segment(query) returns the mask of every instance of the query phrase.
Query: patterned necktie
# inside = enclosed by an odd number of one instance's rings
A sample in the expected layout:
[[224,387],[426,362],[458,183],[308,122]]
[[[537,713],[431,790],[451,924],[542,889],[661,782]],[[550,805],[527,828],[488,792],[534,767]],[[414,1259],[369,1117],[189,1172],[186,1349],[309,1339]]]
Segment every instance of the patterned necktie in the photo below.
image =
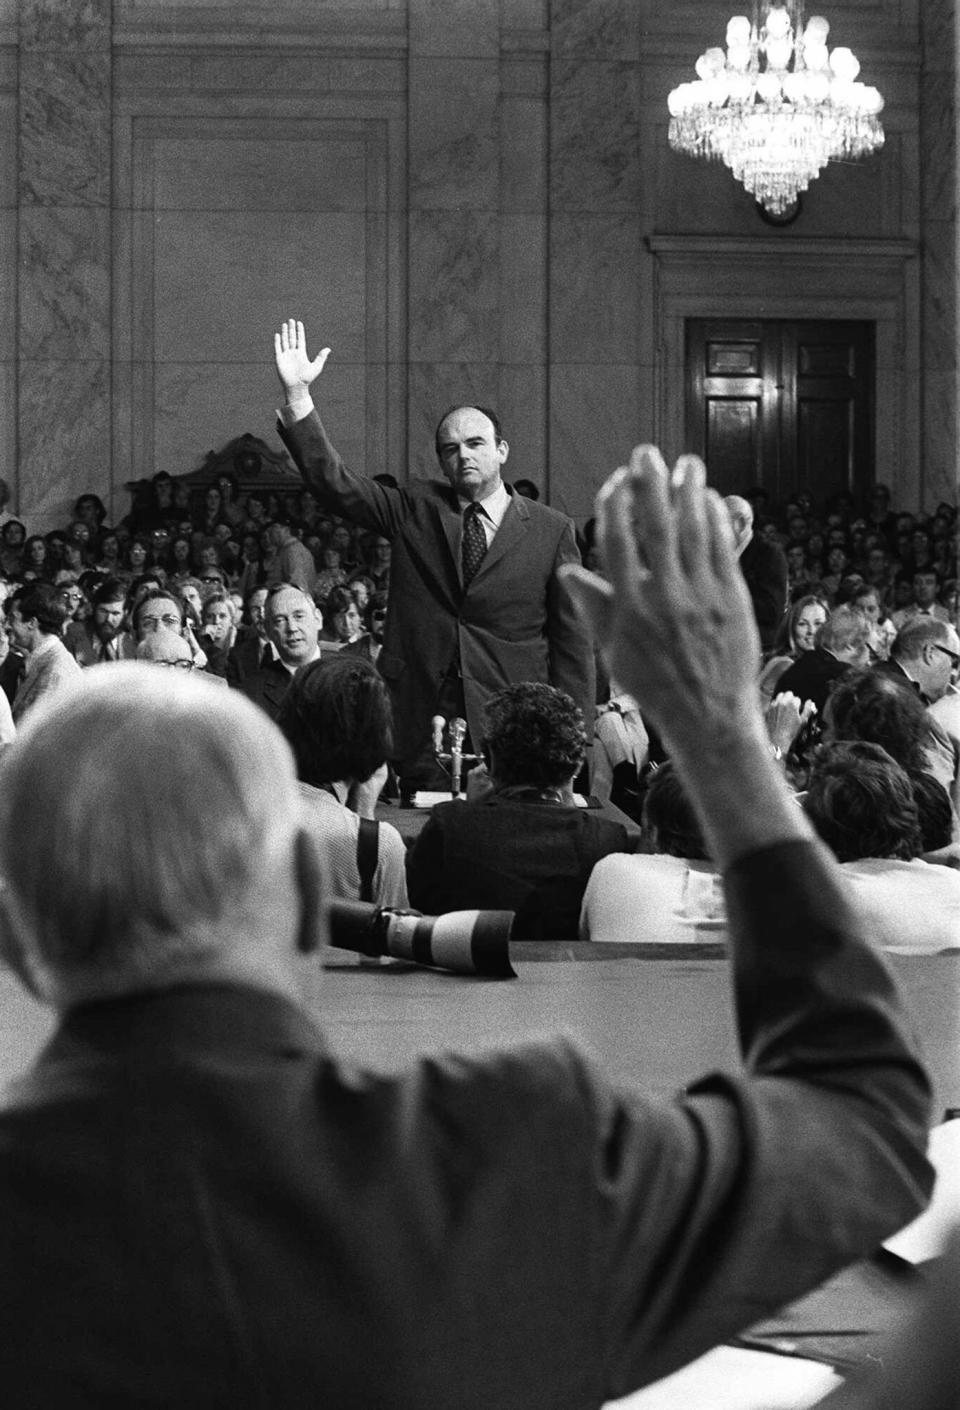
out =
[[487,551],[487,540],[480,518],[482,511],[478,504],[470,504],[465,511],[464,516],[461,552],[463,585],[467,587],[476,573]]

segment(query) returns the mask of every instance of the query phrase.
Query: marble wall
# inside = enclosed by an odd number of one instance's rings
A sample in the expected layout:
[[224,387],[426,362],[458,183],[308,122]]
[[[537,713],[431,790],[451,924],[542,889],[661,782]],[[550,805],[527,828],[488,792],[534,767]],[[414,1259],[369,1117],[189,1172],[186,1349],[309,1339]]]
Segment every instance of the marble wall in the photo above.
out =
[[[810,191],[797,225],[771,233],[728,172],[668,151],[665,97],[707,43],[721,41],[729,6],[707,0],[342,0],[9,0],[0,3],[0,474],[15,483],[19,512],[41,527],[60,520],[79,491],[93,487],[122,514],[130,478],[193,469],[208,450],[245,431],[273,439],[272,329],[293,313],[333,352],[321,385],[325,417],[346,456],[371,472],[431,473],[433,426],[445,406],[468,398],[498,406],[511,447],[510,472],[534,479],[553,503],[584,519],[598,484],[639,439],[657,438],[678,452],[684,390],[675,363],[683,316],[757,305],[750,248],[772,268],[792,316],[835,317],[844,266],[883,270],[847,300],[885,327],[879,472],[899,498],[931,504],[951,492],[956,472],[956,356],[953,3],[913,0],[843,0],[827,8],[837,42],[849,42],[887,98],[885,151],[862,166],[829,169]],[[829,281],[810,276],[820,250],[833,272]]]

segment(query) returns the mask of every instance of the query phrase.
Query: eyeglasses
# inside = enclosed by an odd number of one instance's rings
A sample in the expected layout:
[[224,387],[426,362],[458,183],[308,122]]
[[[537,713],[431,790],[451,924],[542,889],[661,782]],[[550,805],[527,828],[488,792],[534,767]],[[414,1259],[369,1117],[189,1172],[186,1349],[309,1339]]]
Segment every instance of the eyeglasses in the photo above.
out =
[[939,643],[931,643],[935,649],[940,651],[949,656],[951,660],[953,670],[956,671],[960,670],[960,654]]
[[194,670],[195,664],[192,660],[182,659],[174,661],[165,661],[159,660],[153,663],[162,666],[182,670]]

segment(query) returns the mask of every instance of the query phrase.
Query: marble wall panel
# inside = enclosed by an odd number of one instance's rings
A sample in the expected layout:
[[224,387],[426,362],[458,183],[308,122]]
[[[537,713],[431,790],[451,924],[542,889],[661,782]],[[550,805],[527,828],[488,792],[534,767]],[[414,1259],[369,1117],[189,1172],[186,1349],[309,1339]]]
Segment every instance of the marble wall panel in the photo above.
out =
[[501,33],[512,30],[533,32],[546,31],[549,25],[551,0],[500,0],[500,15]]
[[17,349],[17,292],[18,270],[18,219],[16,210],[0,209],[0,360],[14,360]]
[[553,0],[551,7],[551,46],[554,54],[575,55],[582,58],[637,61],[640,57],[641,10],[636,0]]
[[552,496],[552,488],[547,451],[547,370],[545,364],[531,365],[517,364],[503,358],[498,367],[498,391],[492,406],[497,410],[510,451],[504,473],[506,480],[531,479],[540,489],[543,500],[564,509]]
[[19,371],[19,454],[21,512],[39,532],[68,520],[73,500],[87,489],[101,494],[110,460],[109,372],[106,361],[38,361],[21,359]]
[[930,366],[929,362],[925,367],[922,380],[924,421],[923,468],[919,495],[915,483],[908,484],[903,503],[918,504],[929,513],[942,500],[956,505],[958,496],[957,409],[957,381],[955,368]]
[[23,206],[20,216],[19,243],[20,286],[19,291],[19,313],[21,348],[26,356],[39,359],[102,358],[110,357],[110,212],[100,207],[57,206]]
[[637,437],[641,419],[637,365],[554,364],[550,369],[549,434],[549,470],[552,501],[565,506],[567,512],[582,520],[592,514],[595,495],[612,470],[625,463]]
[[935,68],[952,74],[956,65],[956,0],[923,0],[921,9],[925,68],[928,72]]
[[503,96],[500,107],[500,157],[499,206],[502,211],[539,213],[546,210],[548,133],[546,104],[542,97],[517,97]]
[[[150,143],[149,205],[156,209],[203,210],[314,211],[365,210],[367,203],[367,153],[362,136],[347,131],[338,139],[334,124],[328,137],[315,132],[300,134],[300,125],[288,126],[286,136],[249,136],[249,127],[260,128],[260,122],[236,124],[203,123],[203,136],[193,135],[162,137]],[[223,126],[229,130],[222,137],[217,135]]]
[[626,214],[596,215],[555,213],[550,223],[550,356],[558,362],[624,363],[635,360],[639,354],[638,268],[643,255],[635,216]]
[[18,112],[17,95],[15,91],[0,91],[0,209],[14,208],[17,204],[18,194]]
[[547,334],[547,223],[544,215],[508,214],[500,217],[498,229],[500,250],[501,293],[500,298],[500,357],[509,364],[545,361]]
[[407,0],[408,37],[411,54],[442,56],[450,58],[496,57],[499,48],[500,0]]
[[922,209],[924,218],[932,220],[951,220],[956,215],[956,122],[955,77],[953,73],[934,72],[926,75],[922,87]]
[[[274,374],[261,363],[211,363],[200,364],[167,364],[157,368],[155,382],[155,415],[147,458],[150,473],[163,468],[177,475],[197,468],[209,450],[219,448],[237,435],[248,432],[265,440],[275,450],[283,449],[276,430],[276,408],[280,397]],[[368,369],[360,363],[328,365],[316,387],[316,399],[334,442],[348,464],[372,474],[383,468],[370,453],[363,409],[366,400]]]
[[929,222],[925,228],[923,268],[924,304],[924,359],[927,366],[943,370],[957,363],[956,331],[957,309],[956,232],[954,224],[945,222]]
[[[450,406],[458,404],[481,404],[497,408],[499,365],[493,360],[487,363],[439,362],[411,361],[408,365],[408,469],[411,478],[436,478],[440,473],[434,449],[434,435],[439,418]],[[404,475],[395,470],[401,480]]]
[[70,49],[74,51],[89,48],[99,49],[110,44],[113,0],[20,0],[20,41],[25,47]]
[[6,511],[18,517],[22,515],[19,465],[17,451],[17,407],[18,367],[15,359],[0,357],[0,478],[5,480],[10,491],[10,499]]
[[20,195],[23,202],[109,205],[111,190],[110,51],[53,52],[25,50],[20,57]]
[[608,62],[582,62],[565,59],[554,62],[551,69],[550,185],[552,207],[572,211],[638,210],[641,200],[640,126],[640,79],[637,65]]
[[448,60],[412,58],[410,64],[409,140],[410,144],[409,203],[411,207],[460,211],[473,207],[492,208],[496,200],[498,175],[498,75],[495,61],[460,60],[452,70]]
[[496,214],[483,211],[467,212],[460,218],[446,211],[411,212],[409,223],[409,358],[418,362],[493,362],[499,354],[499,232]]
[[153,354],[159,362],[219,361],[262,362],[272,356],[272,335],[282,317],[301,316],[309,331],[324,328],[324,338],[335,344],[343,361],[362,360],[365,347],[366,260],[365,217],[358,213],[201,211],[170,211],[157,214],[153,224],[153,278],[151,287],[138,292],[152,299],[155,323]]

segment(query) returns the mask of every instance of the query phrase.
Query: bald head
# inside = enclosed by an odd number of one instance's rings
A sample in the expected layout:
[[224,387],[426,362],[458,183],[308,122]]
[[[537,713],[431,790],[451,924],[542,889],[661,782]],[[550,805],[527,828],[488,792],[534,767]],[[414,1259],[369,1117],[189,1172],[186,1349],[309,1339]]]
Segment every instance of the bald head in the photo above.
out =
[[291,964],[306,921],[302,907],[299,808],[292,757],[278,730],[240,693],[219,691],[195,673],[130,662],[89,668],[69,699],[38,708],[6,755],[0,805],[0,922],[8,954],[32,987],[59,1006],[214,975],[285,988],[277,965]]
[[753,536],[753,509],[749,501],[739,495],[730,495],[725,497],[724,502],[726,506],[735,538],[737,555],[741,554]]
[[186,669],[192,666],[193,662],[191,649],[184,638],[168,628],[163,627],[151,632],[139,643],[136,653],[136,660]]

